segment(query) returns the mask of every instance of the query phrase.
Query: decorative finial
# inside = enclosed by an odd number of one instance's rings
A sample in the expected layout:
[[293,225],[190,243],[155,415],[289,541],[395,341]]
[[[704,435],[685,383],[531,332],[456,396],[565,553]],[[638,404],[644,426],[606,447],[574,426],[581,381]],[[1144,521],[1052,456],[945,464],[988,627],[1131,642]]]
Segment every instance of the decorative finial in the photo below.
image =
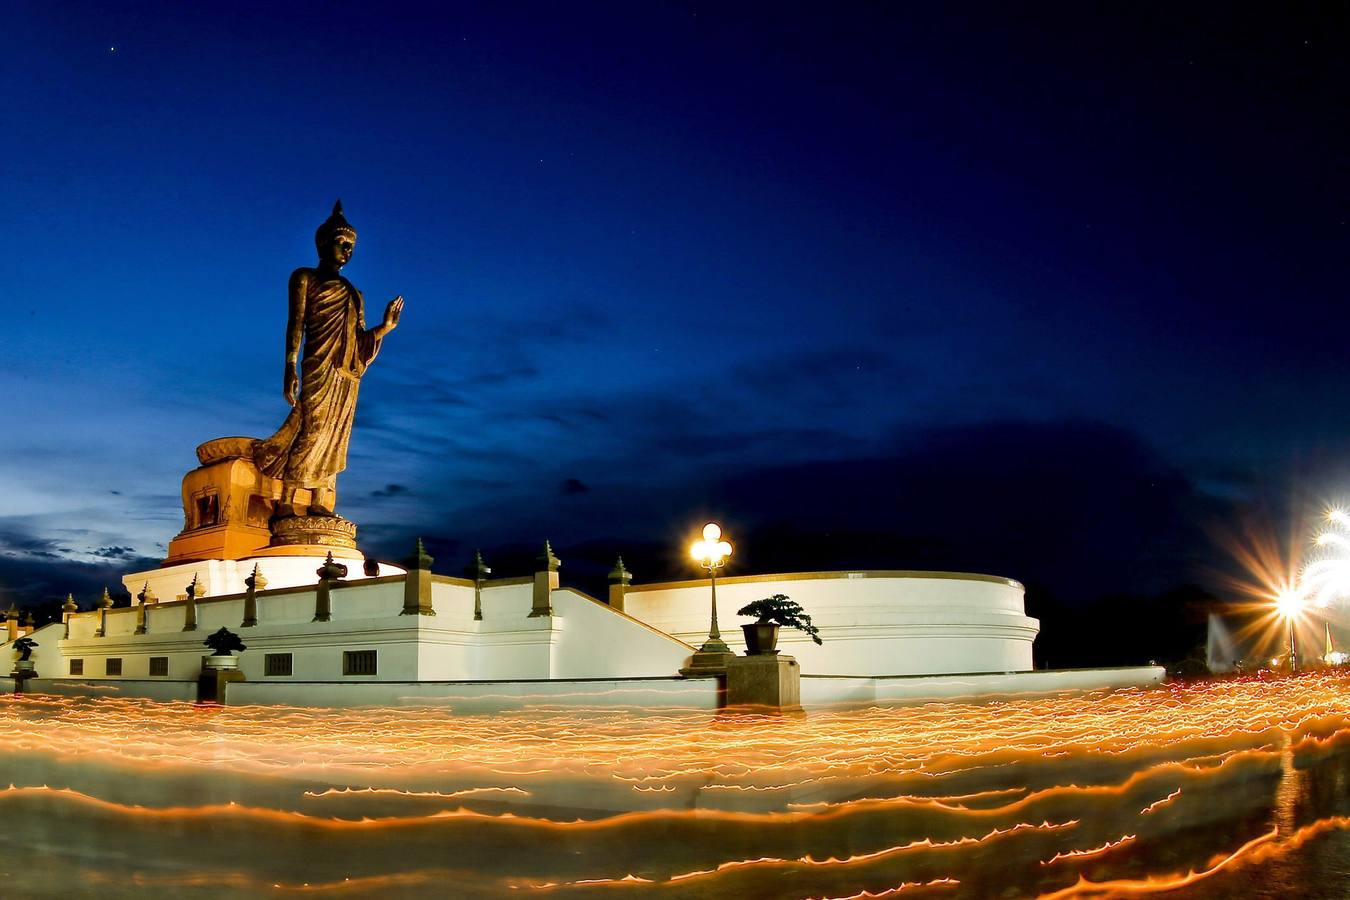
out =
[[404,562],[405,567],[411,570],[429,570],[434,562],[434,558],[427,553],[424,546],[422,538],[418,537],[415,542],[415,546],[412,553]]
[[73,593],[68,593],[68,596],[62,607],[63,612],[68,612],[68,613],[77,611],[78,607],[73,597]]
[[141,592],[139,592],[137,596],[142,606],[155,603],[158,599],[151,588],[148,581],[146,581]]
[[327,554],[324,564],[315,572],[319,577],[321,582],[335,580],[345,578],[348,573],[348,567],[344,564],[335,563],[331,550]]
[[554,553],[548,540],[546,539],[543,552],[537,559],[537,561],[543,568],[539,570],[556,571],[561,567],[561,560]]
[[30,609],[26,614],[23,624],[26,626],[31,628],[34,624],[34,618],[33,614]]
[[112,608],[114,604],[107,587],[105,585],[99,603],[100,608]]
[[260,571],[259,564],[255,563],[252,574],[245,579],[245,583],[246,587],[259,591],[264,589],[268,582]]
[[486,579],[487,576],[491,574],[492,569],[486,565],[480,549],[476,549],[474,559],[470,566],[468,573],[473,580],[480,582]]
[[632,573],[627,570],[620,554],[613,570],[609,573],[608,578],[609,582],[613,584],[630,584],[633,578]]

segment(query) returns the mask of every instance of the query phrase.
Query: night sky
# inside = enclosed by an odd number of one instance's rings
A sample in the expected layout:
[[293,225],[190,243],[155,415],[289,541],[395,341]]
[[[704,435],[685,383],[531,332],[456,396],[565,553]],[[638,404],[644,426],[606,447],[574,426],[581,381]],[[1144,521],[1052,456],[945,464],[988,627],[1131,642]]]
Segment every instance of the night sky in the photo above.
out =
[[[338,510],[358,523],[367,553],[397,559],[423,534],[442,572],[457,574],[479,546],[500,574],[522,573],[547,537],[564,560],[563,580],[595,591],[619,552],[640,581],[695,574],[682,560],[686,534],[712,517],[738,546],[731,574],[833,568],[937,568],[989,572],[1025,581],[1030,611],[1044,619],[1037,660],[1057,665],[1136,661],[1173,651],[1181,638],[1158,639],[1224,563],[1221,533],[1250,518],[1287,534],[1299,509],[1350,495],[1350,409],[1346,357],[1350,168],[1347,7],[1143,4],[485,5],[17,3],[0,13],[0,282],[5,327],[0,342],[0,602],[34,603],[72,591],[86,605],[126,570],[155,565],[182,524],[178,487],[199,443],[223,435],[268,436],[286,414],[281,385],[287,275],[314,260],[312,234],[339,195],[360,239],[346,274],[364,292],[371,323],[396,293],[408,299],[403,321],[366,377]],[[1162,617],[1138,634],[1100,628],[1126,605]]]

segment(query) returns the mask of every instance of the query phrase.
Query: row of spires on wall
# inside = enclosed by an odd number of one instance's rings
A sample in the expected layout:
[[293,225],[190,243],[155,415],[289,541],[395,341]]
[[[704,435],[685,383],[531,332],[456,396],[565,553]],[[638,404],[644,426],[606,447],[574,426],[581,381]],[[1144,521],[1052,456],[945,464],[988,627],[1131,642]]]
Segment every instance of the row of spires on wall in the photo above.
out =
[[[430,571],[435,559],[426,551],[422,538],[416,540],[413,552],[400,563],[410,571]],[[347,577],[347,566],[335,562],[330,551],[324,564],[316,571],[321,585],[339,581]],[[481,585],[493,571],[486,564],[480,550],[475,550],[474,560],[465,568],[465,576]],[[562,562],[553,551],[550,542],[546,539],[542,553],[536,559],[536,571],[558,572]],[[610,585],[629,585],[633,578],[620,555],[608,576]],[[28,628],[34,627],[34,617],[31,609],[24,615],[15,604],[7,611],[0,611],[0,624],[10,620],[21,621]],[[265,589],[267,581],[256,562],[252,573],[245,581],[248,595]],[[205,589],[195,575],[180,599],[199,599],[205,595]],[[153,605],[160,602],[147,581],[136,597],[140,606]],[[93,609],[98,610],[112,609],[116,604],[106,586]],[[79,610],[72,592],[62,606],[63,620]],[[368,556],[363,565],[364,574],[371,577],[378,575],[379,562]]]

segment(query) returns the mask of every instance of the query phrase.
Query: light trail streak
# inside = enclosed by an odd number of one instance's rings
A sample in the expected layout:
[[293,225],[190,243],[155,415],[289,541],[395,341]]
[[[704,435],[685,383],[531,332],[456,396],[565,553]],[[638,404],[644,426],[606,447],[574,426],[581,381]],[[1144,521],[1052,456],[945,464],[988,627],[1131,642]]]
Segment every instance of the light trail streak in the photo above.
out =
[[1163,806],[1169,803],[1177,797],[1181,795],[1183,789],[1179,788],[1166,796],[1148,805],[1141,810],[1141,816],[1150,813],[1154,810]]
[[1138,835],[1130,834],[1113,841],[1109,841],[1098,847],[1087,849],[1078,849],[1059,852],[1049,859],[1041,861],[1041,865],[1051,865],[1061,860],[1068,859],[1079,859],[1095,857],[1136,840]]
[[874,898],[893,896],[908,890],[931,887],[948,886],[956,886],[961,883],[956,879],[948,877],[925,882],[908,882],[877,892],[865,891],[841,897],[829,898],[827,900],[870,900]]
[[[1242,844],[1223,829],[1205,830],[1204,841],[1162,873],[1119,868],[1179,828],[1231,809],[1236,821],[1274,807],[1275,785],[1350,750],[1350,680],[1330,672],[1283,678],[1257,677],[1106,693],[819,712],[803,718],[740,717],[732,722],[707,712],[665,710],[644,714],[617,708],[511,710],[491,715],[463,715],[442,707],[328,710],[258,707],[208,709],[119,698],[0,697],[0,769],[14,786],[0,792],[5,817],[52,818],[83,832],[75,847],[124,833],[194,847],[215,874],[286,891],[416,889],[435,871],[476,882],[466,896],[493,896],[513,888],[583,896],[592,891],[692,896],[709,891],[742,892],[763,876],[800,880],[800,896],[877,896],[929,888],[978,897],[980,849],[994,845],[1015,893],[1067,897],[1172,889],[1286,852],[1341,823],[1331,818],[1303,828],[1298,796],[1286,812],[1292,827]],[[251,839],[287,848],[287,871],[240,850]],[[349,881],[327,877],[321,847],[340,846]],[[136,870],[125,874],[163,886],[198,876]],[[1076,864],[1089,866],[1095,882],[1076,875]],[[447,847],[462,855],[447,867]]]
[[1203,870],[1164,876],[1151,876],[1145,879],[1121,879],[1104,882],[1093,882],[1082,876],[1076,884],[1063,890],[1041,895],[1037,900],[1065,900],[1069,898],[1112,894],[1117,895],[1163,893],[1191,885],[1215,875],[1237,862],[1245,855],[1277,837],[1278,830],[1274,829],[1269,832],[1248,841],[1229,854],[1219,859]]
[[1051,823],[1047,821],[1039,824],[1021,823],[1006,829],[995,829],[979,837],[963,837],[948,841],[935,841],[929,838],[913,841],[905,844],[841,858],[816,859],[808,855],[795,859],[788,859],[777,857],[763,857],[751,860],[733,860],[720,863],[715,869],[694,871],[670,876],[668,881],[677,882],[714,876],[734,869],[761,868],[765,866],[786,867],[843,867],[872,862],[901,854],[917,851],[927,851],[983,844],[1005,836],[1016,834],[1029,830],[1047,832],[1073,827],[1077,821]]
[[328,788],[322,791],[304,790],[304,796],[318,798],[341,796],[346,797],[360,795],[378,795],[440,799],[455,798],[488,794],[507,794],[523,796],[529,796],[530,792],[514,787],[477,787],[448,792],[430,791],[415,791],[396,788]]

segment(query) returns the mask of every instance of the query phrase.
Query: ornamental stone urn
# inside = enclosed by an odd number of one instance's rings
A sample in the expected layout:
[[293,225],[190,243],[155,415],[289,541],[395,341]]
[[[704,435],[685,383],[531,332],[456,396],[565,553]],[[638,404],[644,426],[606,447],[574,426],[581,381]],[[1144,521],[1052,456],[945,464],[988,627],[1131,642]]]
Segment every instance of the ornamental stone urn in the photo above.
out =
[[246,649],[239,637],[223,627],[208,637],[203,643],[214,650],[213,654],[202,657],[203,671],[225,671],[238,669],[238,653]]
[[744,635],[747,648],[747,655],[775,655],[779,652],[776,648],[780,627],[777,623],[764,623],[756,622],[741,625]]
[[239,656],[235,653],[220,655],[206,655],[202,657],[203,670],[212,670],[217,671],[234,670],[238,669]]

